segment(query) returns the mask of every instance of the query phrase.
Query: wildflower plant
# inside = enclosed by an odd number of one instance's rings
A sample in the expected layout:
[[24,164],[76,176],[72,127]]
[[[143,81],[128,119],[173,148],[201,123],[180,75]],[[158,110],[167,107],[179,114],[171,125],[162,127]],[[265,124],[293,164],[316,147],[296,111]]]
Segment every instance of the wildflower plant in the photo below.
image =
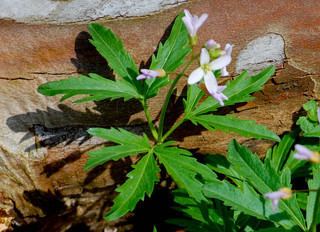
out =
[[[283,182],[288,184],[290,176],[287,171],[281,176],[273,175],[245,148],[233,141],[229,149],[231,160],[235,168],[246,174],[246,178],[257,185],[250,186],[246,181],[233,180],[240,185],[244,192],[223,181],[218,180],[217,175],[206,165],[199,162],[190,151],[178,146],[172,138],[174,131],[184,123],[190,121],[194,124],[213,131],[218,130],[236,133],[243,136],[260,139],[280,140],[276,134],[252,120],[242,120],[231,115],[221,115],[215,114],[220,107],[228,106],[253,100],[253,93],[262,89],[264,85],[274,73],[275,69],[272,65],[252,77],[245,71],[238,76],[220,86],[221,76],[228,75],[227,68],[231,61],[232,44],[227,44],[223,50],[215,41],[209,40],[199,52],[196,48],[198,41],[197,32],[205,22],[208,16],[204,14],[200,17],[193,15],[187,10],[175,19],[170,34],[164,43],[160,43],[157,50],[152,56],[150,66],[139,69],[132,57],[125,49],[121,40],[109,29],[99,24],[93,23],[88,26],[89,32],[92,38],[90,41],[105,59],[116,76],[115,80],[93,73],[71,77],[67,79],[45,83],[38,87],[38,92],[47,96],[62,95],[61,101],[78,96],[74,103],[80,103],[94,101],[122,99],[126,101],[138,101],[143,108],[149,130],[142,134],[138,134],[121,128],[90,128],[87,133],[115,144],[89,152],[89,157],[84,169],[89,170],[110,161],[115,161],[130,156],[137,156],[138,160],[127,175],[127,180],[116,190],[118,194],[110,211],[106,213],[105,220],[116,220],[134,209],[137,203],[147,196],[151,196],[155,186],[159,181],[161,168],[167,172],[178,186],[194,201],[200,204],[208,202],[208,197],[215,196],[211,189],[227,191],[226,198],[235,193],[247,201],[247,205],[241,205],[240,209],[248,208],[245,212],[255,216],[266,217],[259,195],[253,191],[254,187],[264,187],[260,190],[265,193],[281,186]],[[187,96],[183,99],[184,107],[184,112],[172,126],[167,125],[166,115],[170,99],[178,83],[187,84]],[[167,87],[167,91],[158,122],[152,119],[149,109],[150,99],[156,96],[162,88]],[[213,188],[209,185],[202,191],[203,183],[217,183],[221,188]],[[207,91],[202,90],[197,83],[204,80]],[[296,218],[297,224],[304,226],[300,213]],[[250,202],[252,197],[258,202],[259,206],[253,206]],[[191,65],[198,66],[193,72],[187,73]],[[290,215],[295,214],[289,205],[285,205]],[[273,211],[267,211],[267,217],[271,217]],[[283,219],[284,226],[290,224],[287,220]],[[228,201],[229,205],[233,205],[232,201]]]
[[[207,155],[204,163],[218,174],[219,178],[204,184],[203,189],[204,194],[210,201],[200,203],[189,198],[187,193],[183,190],[174,191],[175,210],[179,212],[179,216],[168,219],[168,222],[179,226],[190,232],[203,231],[259,231],[263,232],[284,231],[307,231],[314,232],[319,231],[320,217],[320,174],[319,155],[320,147],[317,133],[311,137],[308,129],[315,130],[319,125],[318,117],[320,113],[317,103],[312,100],[303,105],[307,116],[300,116],[297,123],[301,128],[295,128],[293,132],[286,133],[278,144],[268,150],[263,160],[247,148],[239,144],[234,140],[229,144],[227,156],[215,155]],[[313,127],[305,127],[309,122]]]

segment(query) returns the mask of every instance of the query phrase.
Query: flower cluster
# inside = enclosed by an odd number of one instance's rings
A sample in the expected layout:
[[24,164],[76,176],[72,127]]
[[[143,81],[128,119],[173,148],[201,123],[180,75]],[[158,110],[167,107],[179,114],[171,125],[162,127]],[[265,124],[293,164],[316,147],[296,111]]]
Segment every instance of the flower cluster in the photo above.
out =
[[[219,70],[221,76],[225,76],[229,75],[226,67],[231,63],[232,57],[231,59],[232,48],[232,44],[226,44],[224,50],[220,49],[220,45],[211,39],[206,42],[205,46],[201,49],[200,58],[200,66],[191,73],[188,78],[188,84],[192,85],[198,83],[203,79],[207,90],[208,90],[209,94],[217,100],[221,106],[224,106],[224,100],[228,100],[228,97],[222,93],[226,87],[225,85],[219,86],[216,77],[214,73]],[[194,46],[197,42],[197,32],[209,16],[207,14],[203,14],[199,17],[191,14],[188,10],[184,10],[185,15],[182,19],[185,25],[190,37],[191,45]],[[137,80],[149,79],[159,77],[165,76],[165,70],[160,70],[140,69],[141,74],[137,78]]]
[[[202,48],[200,56],[200,66],[192,72],[188,78],[188,84],[193,84],[197,83],[203,79],[204,79],[205,85],[210,95],[216,99],[220,104],[221,106],[225,105],[223,101],[229,99],[222,92],[227,86],[219,86],[215,77],[214,72],[217,70],[221,70],[221,75],[223,76],[228,74],[226,67],[231,61],[232,45],[228,44],[225,47],[224,51],[221,52],[221,56],[215,59],[210,62],[210,56],[209,52],[206,48]],[[217,48],[210,48],[215,50]],[[208,41],[207,44],[211,42]]]

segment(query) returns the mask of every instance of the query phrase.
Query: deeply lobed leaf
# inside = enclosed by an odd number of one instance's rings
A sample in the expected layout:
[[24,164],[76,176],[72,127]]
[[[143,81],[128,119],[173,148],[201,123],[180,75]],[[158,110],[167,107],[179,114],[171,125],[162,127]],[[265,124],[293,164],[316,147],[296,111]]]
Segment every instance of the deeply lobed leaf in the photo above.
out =
[[136,155],[140,153],[144,153],[148,152],[151,148],[147,136],[139,136],[123,129],[118,129],[112,128],[108,129],[100,128],[92,128],[88,130],[91,135],[102,138],[120,145],[105,147],[88,153],[89,157],[85,165],[85,170],[88,170],[111,160],[115,161],[121,158],[131,155]]
[[319,215],[319,210],[316,206],[318,205],[317,198],[320,198],[320,196],[318,196],[320,193],[319,188],[320,190],[320,166],[315,164],[312,168],[313,174],[313,179],[309,180],[308,182],[308,186],[310,190],[319,190],[317,191],[310,191],[307,199],[306,216],[306,220],[308,229],[310,230],[312,224],[314,223],[318,224],[320,222]]
[[203,189],[205,195],[210,198],[215,198],[223,201],[225,205],[230,206],[235,209],[260,219],[266,220],[270,220],[276,223],[281,225],[285,228],[292,228],[296,224],[294,224],[288,220],[288,216],[283,211],[275,215],[272,209],[270,202],[266,203],[264,199],[253,190],[249,185],[244,182],[243,185],[243,189],[241,190],[233,185],[226,181],[216,180],[205,185]]
[[152,153],[148,153],[147,155],[143,156],[141,160],[137,161],[139,162],[133,166],[135,168],[127,174],[128,178],[125,183],[115,190],[120,194],[114,199],[114,204],[109,212],[105,215],[105,219],[111,221],[115,220],[123,216],[130,211],[132,211],[140,200],[144,200],[145,195],[150,197],[153,191],[155,183],[159,180],[158,174],[160,170]]
[[121,40],[109,29],[100,24],[95,23],[91,23],[88,27],[89,32],[92,37],[90,41],[96,48],[99,53],[107,60],[108,64],[111,68],[117,74],[125,80],[132,84],[132,86],[136,87],[137,91],[141,90],[142,87],[141,82],[137,81],[136,78],[138,75],[138,69],[134,61],[130,55],[125,49]]
[[198,162],[195,158],[189,156],[183,155],[187,151],[176,147],[168,147],[164,145],[159,145],[153,150],[159,159],[160,163],[162,163],[167,171],[180,188],[185,189],[188,193],[192,197],[199,202],[206,200],[201,191],[202,183],[200,177],[204,180],[211,180],[216,178],[216,175],[206,166]]
[[[263,85],[268,81],[275,71],[275,66],[270,66],[254,76],[249,76],[246,71],[242,73],[237,77],[233,80],[227,83],[227,87],[223,93],[229,98],[225,102],[224,100],[225,106],[232,105],[237,103],[251,101],[253,98],[251,94],[262,89]],[[199,115],[204,114],[208,112],[217,110],[220,106],[218,102],[213,98],[209,97],[196,108],[192,113],[192,115]]]
[[202,115],[196,116],[191,118],[192,122],[201,124],[201,125],[210,130],[214,130],[217,129],[226,132],[234,132],[247,137],[253,137],[259,139],[268,139],[276,141],[280,141],[280,138],[273,132],[269,130],[264,126],[258,124],[254,121],[250,120],[242,120],[231,116],[211,115]]
[[[257,155],[253,154],[249,149],[240,145],[234,140],[229,144],[228,151],[228,159],[232,165],[232,166],[237,172],[240,175],[244,178],[258,191],[262,194],[275,191],[285,186],[276,172],[271,166],[265,165],[260,160]],[[294,195],[291,199],[285,201],[281,201],[279,208],[285,211],[291,218],[294,223],[304,230],[305,228],[305,221],[301,211]],[[287,182],[285,179],[284,177],[285,182]]]
[[[167,74],[174,71],[180,66],[184,63],[186,56],[190,53],[191,49],[189,45],[189,36],[187,31],[182,21],[182,15],[179,15],[175,20],[170,34],[164,44],[160,43],[158,47],[157,52],[152,58],[150,69],[164,69]],[[150,80],[145,80],[148,87],[145,95],[147,99],[155,96],[160,88],[168,84],[169,80],[168,76],[165,77],[152,79]]]
[[48,96],[52,96],[62,94],[63,96],[61,100],[65,100],[76,95],[90,95],[87,97],[83,97],[75,102],[98,101],[106,99],[114,99],[123,98],[127,100],[134,98],[139,99],[141,97],[131,85],[126,82],[120,80],[116,81],[109,80],[102,77],[96,74],[89,74],[89,76],[80,75],[79,77],[71,77],[67,79],[56,81],[50,82],[43,84],[38,87],[38,92],[44,95]]

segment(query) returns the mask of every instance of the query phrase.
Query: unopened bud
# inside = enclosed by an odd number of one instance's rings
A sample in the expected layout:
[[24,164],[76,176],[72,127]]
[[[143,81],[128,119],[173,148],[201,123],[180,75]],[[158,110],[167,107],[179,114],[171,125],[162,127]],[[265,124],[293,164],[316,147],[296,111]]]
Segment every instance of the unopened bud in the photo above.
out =
[[158,77],[162,77],[166,76],[166,73],[164,69],[156,69],[155,71],[159,72],[158,73]]

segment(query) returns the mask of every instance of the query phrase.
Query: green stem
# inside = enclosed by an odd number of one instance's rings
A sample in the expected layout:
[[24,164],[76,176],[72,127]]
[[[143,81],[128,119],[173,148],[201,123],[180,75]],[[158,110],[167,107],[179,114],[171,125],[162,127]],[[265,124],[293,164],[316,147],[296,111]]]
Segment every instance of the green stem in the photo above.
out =
[[165,141],[162,138],[164,126],[165,114],[166,114],[170,99],[179,80],[184,76],[185,72],[189,67],[195,59],[197,56],[196,57],[193,53],[192,56],[190,60],[183,69],[176,77],[173,81],[167,94],[166,97],[165,101],[161,110],[159,122],[159,132],[158,141]]
[[173,125],[165,134],[160,140],[160,142],[166,141],[164,140],[169,136],[180,126],[184,123],[185,119],[185,117],[182,118]]
[[320,187],[317,192],[315,204],[316,204],[314,210],[313,216],[312,223],[310,227],[310,232],[317,232],[317,224],[318,218],[320,214]]
[[153,123],[152,120],[150,113],[148,109],[148,105],[146,101],[147,100],[142,100],[141,103],[143,107],[146,118],[151,132],[155,140],[158,140],[158,134],[156,128],[155,128]]

